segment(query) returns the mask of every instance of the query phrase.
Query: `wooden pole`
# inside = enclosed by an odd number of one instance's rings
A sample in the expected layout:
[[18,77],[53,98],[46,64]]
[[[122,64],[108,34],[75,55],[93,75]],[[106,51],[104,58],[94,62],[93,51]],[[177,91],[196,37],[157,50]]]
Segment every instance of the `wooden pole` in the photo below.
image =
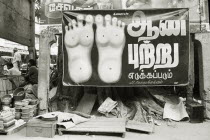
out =
[[189,78],[189,84],[187,86],[187,103],[189,103],[193,101],[193,90],[195,81],[194,70],[194,45],[192,41],[192,39],[194,35],[191,34],[190,39],[190,53],[189,51],[190,56],[189,61],[189,76],[188,74]]
[[31,59],[35,59],[35,51],[36,53],[35,48],[35,4],[34,0],[30,0],[30,46],[28,48],[29,54],[29,58]]
[[55,32],[56,33],[58,33],[58,30],[51,28],[47,28],[41,32],[40,38],[39,53],[39,62],[38,83],[38,98],[40,99],[40,103],[39,107],[40,111],[40,114],[46,113],[48,110],[48,102],[49,84],[50,66],[50,48],[52,44],[56,42]]

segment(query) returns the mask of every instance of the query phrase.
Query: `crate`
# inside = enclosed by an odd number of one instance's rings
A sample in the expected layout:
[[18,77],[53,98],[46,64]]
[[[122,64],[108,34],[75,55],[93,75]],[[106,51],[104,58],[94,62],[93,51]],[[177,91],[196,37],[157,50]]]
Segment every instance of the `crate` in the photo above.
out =
[[204,107],[203,105],[196,102],[193,102],[189,103],[185,106],[187,106],[187,111],[189,115],[190,119],[190,122],[193,123],[200,123],[204,121]]
[[41,121],[43,120],[32,118],[34,119],[32,119],[27,123],[26,132],[26,136],[29,137],[42,137],[53,138],[56,132],[56,125],[57,121]]

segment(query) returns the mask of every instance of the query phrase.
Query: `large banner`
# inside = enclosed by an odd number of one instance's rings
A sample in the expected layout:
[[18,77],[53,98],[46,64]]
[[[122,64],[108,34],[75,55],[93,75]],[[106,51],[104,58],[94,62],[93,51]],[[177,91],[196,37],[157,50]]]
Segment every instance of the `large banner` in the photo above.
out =
[[188,9],[155,9],[151,10],[94,10],[72,11],[64,12],[63,17],[63,50],[64,54],[63,73],[63,84],[66,85],[103,86],[143,86],[147,85],[151,86],[164,85],[186,85],[188,82],[189,60],[189,14]]
[[121,2],[121,0],[42,0],[41,3],[41,8],[40,13],[41,17],[41,21],[40,21],[42,25],[56,24],[61,24],[62,15],[62,11],[75,10],[82,10],[101,9],[122,9]]
[[62,29],[61,25],[62,19],[62,11],[75,10],[98,9],[102,10],[107,9],[142,9],[169,8],[167,9],[174,8],[189,8],[190,32],[193,33],[210,30],[209,29],[209,19],[208,0],[41,0],[40,19],[41,27],[40,25],[40,30],[47,29],[45,28],[50,27],[58,29],[60,33],[62,33]]
[[58,29],[59,33],[62,33],[62,24],[61,26],[62,20],[62,11],[77,10],[84,10],[103,9],[122,9],[122,5],[121,0],[41,0],[40,18],[40,22],[41,26],[40,25],[40,30],[46,29],[48,27],[54,28]]

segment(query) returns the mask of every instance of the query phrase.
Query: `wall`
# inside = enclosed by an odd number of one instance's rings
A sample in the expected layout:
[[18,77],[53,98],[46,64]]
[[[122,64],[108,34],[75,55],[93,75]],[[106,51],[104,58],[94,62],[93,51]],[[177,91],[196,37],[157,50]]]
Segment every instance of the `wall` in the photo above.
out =
[[209,66],[210,58],[210,54],[209,56],[210,50],[210,42],[209,37],[210,39],[210,33],[196,33],[195,35],[195,39],[199,41],[202,44],[200,45],[199,46],[197,42],[195,45],[195,47],[200,47],[202,48],[198,48],[199,52],[199,84],[201,85],[199,85],[201,97],[203,100],[203,104],[205,108],[205,112],[206,118],[210,118],[210,102],[209,104],[210,98],[210,64]]
[[32,42],[33,40],[33,20],[31,20],[33,16],[31,16],[33,11],[31,8],[31,1],[33,0],[0,0],[0,38],[2,38],[15,42],[28,46],[33,46]]

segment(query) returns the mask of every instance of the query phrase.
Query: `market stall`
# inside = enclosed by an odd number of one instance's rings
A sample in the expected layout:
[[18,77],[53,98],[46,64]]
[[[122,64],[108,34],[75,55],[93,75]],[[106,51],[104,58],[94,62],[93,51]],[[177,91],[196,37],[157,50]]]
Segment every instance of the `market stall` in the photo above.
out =
[[[8,1],[0,0],[0,13],[4,13],[0,15],[0,32],[1,42],[1,50],[0,54],[1,58],[6,57],[5,59],[11,58],[14,47],[19,47],[18,43],[23,45],[28,46],[29,54],[31,58],[33,58],[35,49],[34,44],[35,37],[34,28],[34,1],[28,0],[22,0]],[[3,64],[1,62],[0,87],[1,106],[0,117],[0,134],[11,134],[16,132],[23,128],[26,123],[22,120],[23,121],[17,121],[18,117],[17,119],[14,113],[18,111],[14,109],[15,104],[14,97],[14,92],[17,87],[22,83],[23,77],[19,75],[9,75],[4,73],[6,69],[4,68],[5,64],[13,61],[8,61]],[[5,43],[3,43],[2,39],[6,39],[8,41]],[[3,55],[2,51],[10,52],[9,54],[5,53]],[[15,43],[11,45],[12,40]],[[10,41],[10,45],[6,44]]]

